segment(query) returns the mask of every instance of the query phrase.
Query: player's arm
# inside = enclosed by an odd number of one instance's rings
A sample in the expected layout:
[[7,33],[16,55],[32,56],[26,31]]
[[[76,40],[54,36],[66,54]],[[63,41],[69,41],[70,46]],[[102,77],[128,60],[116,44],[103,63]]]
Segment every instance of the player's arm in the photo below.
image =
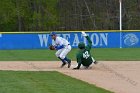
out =
[[90,50],[92,46],[92,42],[89,37],[89,35],[88,37],[86,33],[82,31],[82,35],[87,39],[88,43],[87,48]]
[[58,50],[64,48],[64,45],[59,45],[55,46],[55,49]]
[[86,36],[86,38],[88,42],[87,48],[90,50],[92,46],[92,42],[89,37],[90,36]]

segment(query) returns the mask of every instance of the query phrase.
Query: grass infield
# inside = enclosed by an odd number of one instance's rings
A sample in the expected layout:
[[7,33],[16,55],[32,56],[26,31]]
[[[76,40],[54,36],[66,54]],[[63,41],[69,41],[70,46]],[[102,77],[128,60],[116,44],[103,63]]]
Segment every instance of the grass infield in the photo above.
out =
[[38,72],[31,71],[25,72],[27,71],[0,71],[0,93],[113,93],[109,91],[108,91],[90,84],[84,82],[70,77],[62,74],[58,72],[52,71],[46,71],[48,72],[42,71],[43,72],[36,71]]
[[[57,51],[53,51],[46,49],[41,50],[37,49],[39,50],[0,50],[0,60],[3,61],[56,61],[58,60],[55,55],[55,52]],[[96,48],[91,50],[91,53],[95,59],[101,61],[101,60],[108,61],[121,61],[125,60],[126,61],[133,60],[135,61],[140,60],[140,49],[138,48],[121,48],[123,49],[115,48]],[[76,60],[75,56],[78,50],[79,49],[72,49],[72,50],[68,55],[68,57],[72,59],[72,60]]]

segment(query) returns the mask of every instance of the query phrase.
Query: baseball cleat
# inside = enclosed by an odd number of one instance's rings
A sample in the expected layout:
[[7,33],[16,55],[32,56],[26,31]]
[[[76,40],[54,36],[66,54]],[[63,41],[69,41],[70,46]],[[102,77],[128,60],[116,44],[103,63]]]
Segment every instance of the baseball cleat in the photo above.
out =
[[61,66],[62,69],[66,64],[67,63],[63,63]]
[[70,68],[71,64],[71,59],[68,63],[68,68]]
[[97,60],[96,62],[95,60],[94,64],[98,64]]

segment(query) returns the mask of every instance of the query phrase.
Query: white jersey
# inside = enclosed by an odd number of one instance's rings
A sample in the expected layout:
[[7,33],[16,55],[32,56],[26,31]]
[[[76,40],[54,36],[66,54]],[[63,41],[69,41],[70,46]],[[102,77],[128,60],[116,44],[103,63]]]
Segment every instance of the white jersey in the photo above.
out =
[[56,37],[56,40],[55,38],[54,42],[56,46],[59,45],[61,46],[62,45],[66,46],[70,44],[67,40],[61,37]]
[[61,37],[56,37],[55,41],[54,39],[55,46],[64,46],[64,48],[60,49],[57,50],[56,55],[56,56],[62,58],[60,59],[64,59],[69,52],[71,51],[71,47],[69,42],[65,39]]

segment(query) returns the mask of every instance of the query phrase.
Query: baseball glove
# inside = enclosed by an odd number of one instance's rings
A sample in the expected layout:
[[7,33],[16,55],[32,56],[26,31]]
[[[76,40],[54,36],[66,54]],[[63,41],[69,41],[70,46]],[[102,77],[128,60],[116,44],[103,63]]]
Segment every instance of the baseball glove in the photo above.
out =
[[55,47],[52,45],[50,45],[49,48],[51,50],[55,50]]

